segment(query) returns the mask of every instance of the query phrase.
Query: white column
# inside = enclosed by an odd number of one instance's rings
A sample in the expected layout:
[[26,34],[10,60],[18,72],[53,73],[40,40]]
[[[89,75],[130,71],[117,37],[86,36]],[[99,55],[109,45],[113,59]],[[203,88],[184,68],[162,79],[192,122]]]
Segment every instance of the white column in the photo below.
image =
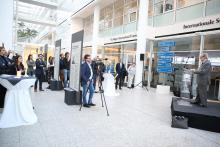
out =
[[12,49],[12,44],[13,40],[12,36],[13,32],[13,4],[14,0],[3,0],[1,1],[0,16],[0,42],[3,42],[5,46],[6,49]]
[[96,57],[97,55],[98,40],[99,38],[98,39],[99,31],[99,25],[100,11],[100,7],[101,6],[97,5],[96,4],[94,12],[93,27],[92,43],[92,58]]
[[81,18],[72,18],[71,25],[71,32],[70,30],[71,34],[72,34],[82,30],[83,28],[83,19]]
[[136,69],[135,84],[136,84],[142,81],[143,66],[143,62],[145,61],[140,61],[140,54],[145,53],[146,47],[146,30],[147,26],[148,18],[147,14],[148,10],[149,1],[147,0],[140,0],[139,3],[139,13],[138,24],[137,39],[137,43],[136,60]]

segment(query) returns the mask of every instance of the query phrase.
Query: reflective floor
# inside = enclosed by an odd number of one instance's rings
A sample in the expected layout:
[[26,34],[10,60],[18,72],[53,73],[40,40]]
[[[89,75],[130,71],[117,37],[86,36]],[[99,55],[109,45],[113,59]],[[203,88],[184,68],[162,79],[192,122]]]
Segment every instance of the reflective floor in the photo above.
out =
[[32,93],[33,97],[32,101],[35,107],[35,111],[39,120],[35,125],[19,127],[7,129],[0,129],[0,147],[193,147],[220,147],[220,134],[191,128],[186,130],[182,129],[175,129],[170,127],[171,121],[170,107],[172,95],[160,95],[155,93],[155,89],[151,89],[149,92],[144,89],[130,89],[124,88],[120,91],[118,90],[121,96],[115,97],[106,97],[110,115],[107,118],[105,108],[101,107],[100,94],[95,94],[94,98],[94,102],[97,106],[90,108],[83,108],[81,112],[79,110],[79,106],[67,106],[64,102],[64,91],[53,91],[47,90],[43,92]]

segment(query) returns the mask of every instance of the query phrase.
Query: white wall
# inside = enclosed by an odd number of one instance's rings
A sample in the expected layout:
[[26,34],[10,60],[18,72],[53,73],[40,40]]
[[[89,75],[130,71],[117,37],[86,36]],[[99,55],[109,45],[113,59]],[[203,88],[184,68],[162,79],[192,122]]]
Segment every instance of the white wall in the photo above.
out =
[[5,44],[5,48],[8,49],[12,49],[13,45],[12,46],[12,41],[13,37],[12,39],[13,25],[13,0],[1,0],[0,5],[1,6],[0,11],[0,42],[3,42]]

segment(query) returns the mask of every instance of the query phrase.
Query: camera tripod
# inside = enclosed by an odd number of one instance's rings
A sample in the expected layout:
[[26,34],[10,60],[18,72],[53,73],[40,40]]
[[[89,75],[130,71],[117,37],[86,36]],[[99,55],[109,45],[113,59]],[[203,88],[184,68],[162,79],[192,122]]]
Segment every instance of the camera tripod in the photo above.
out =
[[[99,92],[97,93],[100,93],[102,105],[103,108],[105,103],[106,113],[107,111],[107,116],[109,116],[108,108],[107,105],[104,93],[104,91],[101,78],[99,75],[99,83],[98,82],[99,88]],[[79,111],[81,111],[83,104],[83,95],[81,98],[81,105]],[[93,81],[90,81],[88,86],[86,90],[86,95],[87,95],[89,88],[89,87],[92,82]],[[100,75],[102,74],[98,74]],[[103,102],[104,100],[104,104]]]

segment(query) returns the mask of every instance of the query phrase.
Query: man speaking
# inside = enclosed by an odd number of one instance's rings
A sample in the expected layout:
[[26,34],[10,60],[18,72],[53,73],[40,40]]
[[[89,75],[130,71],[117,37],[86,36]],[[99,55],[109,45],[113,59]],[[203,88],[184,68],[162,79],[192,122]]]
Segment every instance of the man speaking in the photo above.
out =
[[195,100],[196,101],[192,103],[198,104],[203,107],[207,107],[207,87],[209,83],[210,74],[211,72],[211,67],[212,69],[210,61],[208,59],[208,54],[205,53],[200,56],[200,59],[202,63],[199,69],[199,70],[194,71],[194,73],[198,75],[197,78],[197,85],[198,83],[197,90],[197,96]]

